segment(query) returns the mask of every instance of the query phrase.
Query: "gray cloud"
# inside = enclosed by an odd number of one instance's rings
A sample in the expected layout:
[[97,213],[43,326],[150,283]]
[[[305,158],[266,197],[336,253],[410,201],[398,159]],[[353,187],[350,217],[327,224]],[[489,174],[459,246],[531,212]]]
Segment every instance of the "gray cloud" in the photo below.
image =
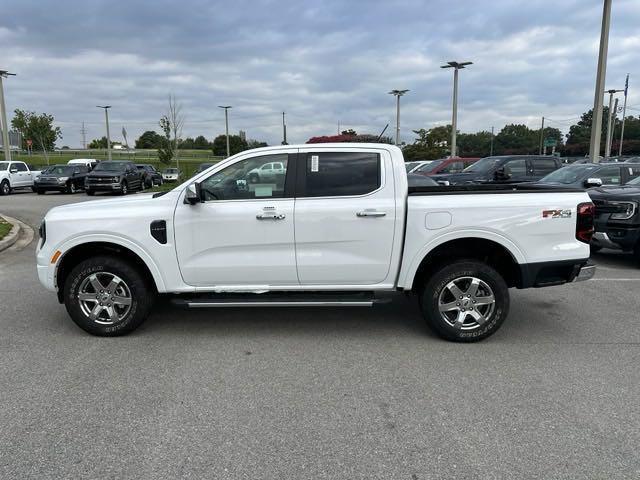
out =
[[[8,107],[51,112],[64,130],[61,144],[80,145],[80,122],[85,121],[91,138],[103,135],[102,116],[95,104],[111,103],[113,130],[126,126],[130,138],[157,127],[157,119],[165,110],[168,93],[174,93],[185,106],[185,134],[212,137],[223,131],[223,115],[215,105],[232,104],[231,128],[247,130],[249,136],[277,144],[281,138],[280,111],[287,110],[289,141],[305,142],[309,136],[334,133],[340,125],[373,134],[395,121],[394,99],[385,93],[393,88],[407,88],[412,91],[402,99],[402,138],[408,142],[414,137],[410,130],[449,122],[452,73],[438,67],[449,59],[474,60],[474,65],[461,73],[460,130],[473,131],[516,122],[537,126],[541,115],[551,118],[550,124],[564,129],[592,103],[602,1],[597,0],[535,1],[452,1],[346,2],[342,1],[302,2],[256,1],[216,2],[197,0],[142,2],[4,0],[0,26],[0,65],[20,74],[5,83]],[[630,104],[634,104],[634,78],[640,82],[640,31],[640,5],[634,0],[618,0],[613,7],[608,78],[610,86],[621,87],[626,73],[632,73]]]

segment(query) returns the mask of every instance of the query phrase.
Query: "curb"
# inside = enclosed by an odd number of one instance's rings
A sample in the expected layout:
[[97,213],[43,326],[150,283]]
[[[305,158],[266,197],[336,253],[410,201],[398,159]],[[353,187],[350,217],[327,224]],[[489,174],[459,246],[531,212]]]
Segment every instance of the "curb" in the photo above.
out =
[[14,245],[17,241],[19,237],[21,229],[21,222],[14,219],[5,215],[0,215],[3,218],[8,222],[14,224],[11,230],[0,242],[0,252],[1,252]]

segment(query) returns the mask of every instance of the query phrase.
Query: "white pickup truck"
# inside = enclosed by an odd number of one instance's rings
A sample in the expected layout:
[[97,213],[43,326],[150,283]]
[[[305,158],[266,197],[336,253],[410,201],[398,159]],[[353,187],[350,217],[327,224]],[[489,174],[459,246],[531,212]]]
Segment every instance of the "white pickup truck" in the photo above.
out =
[[[588,264],[594,209],[586,193],[579,190],[546,190],[530,186],[501,185],[409,187],[401,149],[386,144],[318,144],[261,148],[240,153],[205,170],[167,193],[145,194],[51,208],[42,222],[36,264],[40,281],[48,290],[55,291],[75,323],[92,334],[110,336],[131,332],[147,318],[156,294],[170,294],[175,302],[190,308],[255,306],[368,306],[376,302],[380,292],[401,291],[417,294],[425,320],[443,338],[459,341],[477,341],[494,333],[508,316],[510,287],[522,288],[554,285],[591,278],[595,268]],[[285,166],[279,175],[252,176],[265,164]]]
[[29,165],[21,161],[0,161],[0,195],[7,195],[17,188],[26,188],[33,189],[35,180],[40,176],[41,171],[37,170],[32,170]]

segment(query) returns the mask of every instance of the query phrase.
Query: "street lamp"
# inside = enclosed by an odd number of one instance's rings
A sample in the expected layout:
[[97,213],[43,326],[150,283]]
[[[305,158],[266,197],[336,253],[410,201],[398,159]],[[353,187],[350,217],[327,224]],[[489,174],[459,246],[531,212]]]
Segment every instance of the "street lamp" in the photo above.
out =
[[228,122],[228,109],[233,108],[230,106],[217,106],[220,108],[224,109],[225,113],[225,118],[226,138],[226,147],[227,157],[231,156],[230,155],[229,131]]
[[103,106],[97,106],[95,107],[104,109],[105,115],[106,128],[107,142],[107,152],[108,160],[111,161],[112,159],[111,149],[110,134],[109,128],[108,109],[112,107],[110,105],[107,105]]
[[[613,98],[614,94],[619,92],[623,92],[624,90],[611,89],[606,91],[608,92],[610,97],[609,100],[608,117],[607,132],[606,136],[605,153],[605,161],[609,159],[611,152],[612,133],[612,129],[613,109],[614,111],[613,102]],[[617,105],[617,98],[616,100],[616,107]]]
[[451,148],[451,156],[456,158],[457,154],[456,136],[457,130],[457,108],[458,86],[458,70],[463,68],[474,63],[469,61],[463,62],[450,61],[445,65],[443,65],[439,68],[454,68],[454,73],[453,102],[452,109],[452,125]]
[[8,133],[9,127],[7,120],[6,109],[4,98],[3,86],[2,79],[8,76],[15,76],[15,74],[9,72],[4,70],[0,70],[0,116],[1,114],[0,128],[2,128],[2,136],[5,159],[7,161],[11,161],[11,152],[9,142],[9,137]]
[[387,93],[395,96],[397,105],[396,106],[396,139],[395,144],[399,146],[400,128],[400,97],[407,93],[410,90],[406,89],[402,90],[395,89]]

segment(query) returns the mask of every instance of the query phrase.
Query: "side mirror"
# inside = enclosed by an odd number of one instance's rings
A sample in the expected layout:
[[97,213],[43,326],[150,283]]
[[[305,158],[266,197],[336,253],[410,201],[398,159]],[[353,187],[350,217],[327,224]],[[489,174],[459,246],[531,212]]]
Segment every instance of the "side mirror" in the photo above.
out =
[[589,178],[585,180],[584,185],[587,188],[598,187],[602,186],[603,183],[601,178]]
[[498,181],[503,181],[508,180],[512,177],[510,168],[507,166],[502,166],[497,169],[494,173],[494,179]]
[[201,187],[199,182],[195,182],[187,186],[185,197],[185,202],[191,205],[202,202]]

